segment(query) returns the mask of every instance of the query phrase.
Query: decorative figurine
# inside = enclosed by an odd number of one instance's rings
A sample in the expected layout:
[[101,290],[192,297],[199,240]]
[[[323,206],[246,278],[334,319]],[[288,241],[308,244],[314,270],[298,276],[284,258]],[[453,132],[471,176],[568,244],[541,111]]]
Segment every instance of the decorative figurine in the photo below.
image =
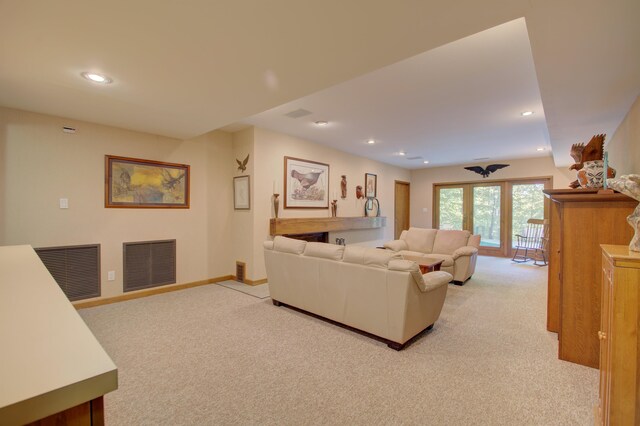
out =
[[[577,180],[572,182],[569,186],[574,189],[579,187],[586,188],[602,188],[604,185],[604,166],[603,162],[604,154],[604,146],[605,134],[594,135],[586,146],[583,143],[573,144],[570,153],[575,162],[569,169],[572,170],[577,170]],[[607,165],[607,179],[615,177],[616,171]]]
[[364,198],[363,189],[361,185],[357,185],[356,188],[356,197],[357,199],[361,199]]
[[[640,174],[621,175],[619,178],[609,179],[608,184],[609,187],[626,195],[640,202]],[[640,252],[640,203],[635,209],[632,214],[627,217],[628,224],[634,229],[634,235],[629,245],[629,250],[637,252]]]
[[464,167],[464,169],[472,171],[479,174],[483,176],[483,178],[487,178],[491,173],[493,173],[498,170],[510,166],[507,164],[491,164],[486,167],[486,169],[481,167],[482,166],[476,166]]
[[337,200],[333,200],[331,203],[331,211],[332,217],[337,217]]
[[236,161],[238,165],[238,170],[239,170],[243,173],[245,172],[246,168],[249,158],[250,154],[248,154],[246,158],[241,162],[240,160],[236,159]]
[[347,182],[346,175],[341,175],[341,197],[342,199],[346,199],[347,195]]

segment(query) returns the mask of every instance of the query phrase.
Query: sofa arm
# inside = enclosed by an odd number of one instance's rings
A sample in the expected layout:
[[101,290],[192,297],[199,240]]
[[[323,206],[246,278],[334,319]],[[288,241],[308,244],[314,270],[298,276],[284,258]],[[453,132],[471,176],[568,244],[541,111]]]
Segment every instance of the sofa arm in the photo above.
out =
[[388,242],[384,243],[384,247],[393,251],[397,252],[403,250],[408,250],[408,244],[403,240],[395,240]]
[[454,278],[450,273],[443,271],[436,271],[423,274],[420,272],[419,267],[415,262],[407,260],[390,260],[388,266],[389,270],[396,271],[409,271],[420,291],[424,293],[429,292],[437,288],[450,282]]
[[273,250],[274,244],[274,242],[270,240],[266,240],[268,241],[264,241],[263,244],[264,249]]
[[423,278],[425,286],[424,290],[420,289],[424,292],[428,292],[447,284],[453,280],[453,276],[449,273],[445,271],[434,271],[423,275]]
[[455,250],[452,254],[452,256],[454,260],[462,256],[471,256],[477,253],[478,251],[479,250],[475,247],[471,246],[464,246]]

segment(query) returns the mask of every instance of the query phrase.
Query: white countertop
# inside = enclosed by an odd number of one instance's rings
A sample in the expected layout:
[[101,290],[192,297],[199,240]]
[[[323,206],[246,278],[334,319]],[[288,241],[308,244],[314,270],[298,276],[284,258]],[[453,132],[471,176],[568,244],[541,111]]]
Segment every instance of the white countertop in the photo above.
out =
[[0,247],[0,425],[23,424],[39,419],[96,398],[117,389],[117,368],[47,270],[33,249],[29,245]]

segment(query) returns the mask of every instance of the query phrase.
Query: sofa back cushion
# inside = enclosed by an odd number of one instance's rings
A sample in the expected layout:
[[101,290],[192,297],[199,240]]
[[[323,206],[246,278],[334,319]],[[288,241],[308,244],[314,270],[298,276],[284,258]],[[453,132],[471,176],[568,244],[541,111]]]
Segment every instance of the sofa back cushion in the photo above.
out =
[[277,251],[288,253],[297,254],[301,254],[304,252],[307,242],[302,240],[293,239],[281,236],[276,236],[274,239],[273,249]]
[[343,262],[348,263],[359,264],[381,268],[387,269],[389,261],[395,259],[403,259],[400,255],[392,251],[367,247],[351,245],[344,248]]
[[433,247],[433,253],[451,255],[456,249],[467,245],[470,236],[470,232],[465,230],[438,230]]
[[407,242],[408,250],[426,253],[430,253],[435,252],[433,247],[435,238],[438,231],[437,229],[416,228],[412,227],[405,233],[403,231],[404,237],[401,234],[401,238]]
[[307,242],[304,252],[304,256],[322,258],[340,261],[343,257],[343,253],[346,246],[325,243],[315,242]]
[[477,248],[481,247],[480,246],[481,239],[481,235],[479,234],[474,234],[476,235],[471,235],[469,238],[467,245],[470,246]]

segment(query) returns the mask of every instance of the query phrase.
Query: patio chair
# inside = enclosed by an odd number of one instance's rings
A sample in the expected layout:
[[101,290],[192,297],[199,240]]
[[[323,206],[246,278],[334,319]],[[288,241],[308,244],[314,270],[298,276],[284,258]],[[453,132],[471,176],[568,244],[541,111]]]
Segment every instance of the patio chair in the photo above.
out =
[[521,263],[533,260],[536,266],[547,266],[547,256],[546,254],[548,242],[548,237],[549,221],[545,219],[532,219],[527,220],[527,227],[524,235],[515,234],[517,239],[513,256],[512,261]]

